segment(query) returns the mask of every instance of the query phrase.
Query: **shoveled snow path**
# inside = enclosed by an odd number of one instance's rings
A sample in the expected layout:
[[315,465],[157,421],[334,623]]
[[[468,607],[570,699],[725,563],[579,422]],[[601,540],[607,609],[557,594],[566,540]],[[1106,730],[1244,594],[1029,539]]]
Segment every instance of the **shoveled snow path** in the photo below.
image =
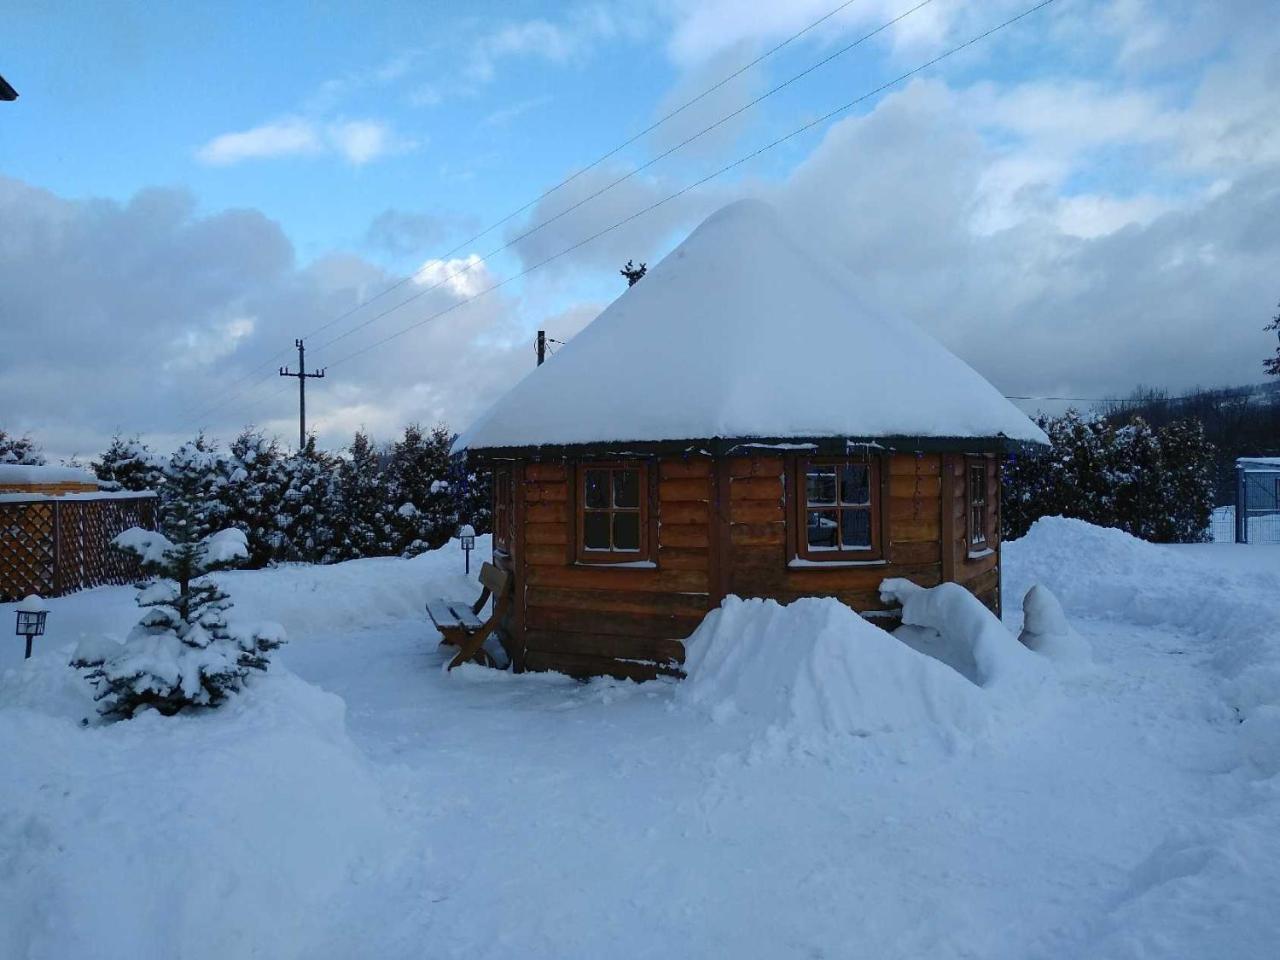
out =
[[1217,777],[1233,728],[1203,666],[1201,640],[1160,630],[1084,621],[1076,624],[1094,646],[1100,670],[1066,685],[1066,697],[999,743],[982,744],[970,753],[903,763],[891,756],[800,757],[752,764],[734,734],[671,707],[672,685],[582,684],[556,677],[511,677],[474,668],[445,675],[429,627],[413,622],[355,637],[312,637],[290,649],[286,660],[303,677],[345,697],[352,736],[383,767],[398,810],[415,841],[408,868],[369,880],[337,913],[311,956],[602,956],[624,947],[627,956],[750,956],[1001,957],[1072,956],[1113,906],[1136,894],[1132,872],[1173,830],[1237,803],[1235,780]]

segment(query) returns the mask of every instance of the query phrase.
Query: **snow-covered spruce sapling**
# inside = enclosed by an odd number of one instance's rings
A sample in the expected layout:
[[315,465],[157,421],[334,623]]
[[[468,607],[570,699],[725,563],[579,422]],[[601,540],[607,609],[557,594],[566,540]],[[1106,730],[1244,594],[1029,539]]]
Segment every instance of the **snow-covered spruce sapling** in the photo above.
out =
[[196,539],[174,542],[160,533],[133,527],[114,538],[113,546],[137,558],[149,579],[139,584],[138,604],[146,611],[123,645],[92,643],[80,646],[71,665],[85,670],[95,689],[101,715],[115,719],[128,718],[147,707],[169,716],[191,706],[217,706],[242,689],[251,670],[266,670],[271,652],[285,641],[283,630],[276,623],[229,629],[224,613],[230,606],[229,597],[208,574],[240,564],[248,555],[244,532],[230,528]]

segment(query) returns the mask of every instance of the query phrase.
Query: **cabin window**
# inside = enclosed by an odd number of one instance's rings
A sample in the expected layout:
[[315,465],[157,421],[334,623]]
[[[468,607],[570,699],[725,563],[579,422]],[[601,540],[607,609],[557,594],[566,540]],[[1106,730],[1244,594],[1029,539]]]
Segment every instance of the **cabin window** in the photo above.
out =
[[966,463],[967,478],[966,489],[968,536],[969,548],[971,552],[985,550],[988,545],[989,515],[989,495],[986,459],[968,459]]
[[649,551],[648,520],[649,494],[645,464],[632,462],[611,462],[606,464],[582,464],[578,472],[578,518],[577,557],[580,562],[614,563],[650,560]]
[[795,487],[797,494],[798,553],[801,557],[816,561],[856,560],[875,559],[879,553],[879,464],[874,459],[811,459],[799,461]]
[[500,469],[493,472],[493,541],[495,550],[510,554],[513,541],[514,522],[511,473],[509,469]]

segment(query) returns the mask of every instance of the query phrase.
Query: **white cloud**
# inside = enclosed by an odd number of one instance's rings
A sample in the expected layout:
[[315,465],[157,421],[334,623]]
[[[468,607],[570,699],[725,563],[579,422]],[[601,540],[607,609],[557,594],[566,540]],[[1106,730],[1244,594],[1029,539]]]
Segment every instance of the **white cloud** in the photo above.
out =
[[197,150],[197,158],[204,163],[217,166],[234,164],[245,160],[320,153],[324,148],[320,135],[312,123],[304,119],[293,117],[271,122],[243,131],[218,135]]
[[327,129],[327,136],[334,149],[353,165],[362,165],[393,152],[400,152],[412,147],[411,143],[396,136],[389,125],[381,121],[359,120],[331,124]]
[[[226,440],[247,423],[256,423],[288,439],[296,428],[296,393],[275,375],[281,349],[287,359],[301,317],[313,325],[340,316],[397,279],[357,256],[332,256],[299,268],[291,245],[278,225],[258,213],[238,210],[200,216],[192,197],[174,190],[148,190],[124,205],[106,199],[69,200],[0,175],[0,218],[23,243],[0,243],[0,287],[6,294],[5,350],[0,351],[0,428],[33,433],[55,454],[96,453],[115,431],[141,432],[166,451],[201,427]],[[532,363],[532,336],[521,327],[521,301],[497,291],[405,334],[389,345],[338,365],[308,393],[309,419],[327,445],[345,444],[351,424],[363,424],[384,440],[410,420],[464,425]],[[461,276],[406,303],[421,287],[407,286],[308,342],[308,365],[322,366],[456,303],[492,281],[481,264]],[[326,350],[328,338],[399,302],[403,307]],[[437,279],[479,259],[468,257],[432,266]]]
[[493,284],[494,279],[485,263],[477,253],[466,257],[445,260],[435,259],[426,261],[414,274],[414,282],[418,287],[431,288],[443,287],[458,298],[473,297]]
[[302,117],[287,117],[240,132],[227,133],[215,137],[196,151],[197,160],[210,165],[225,166],[249,160],[305,155],[336,154],[353,165],[359,166],[393,153],[406,151],[417,145],[411,140],[398,136],[389,123],[373,119],[342,120],[324,124]]

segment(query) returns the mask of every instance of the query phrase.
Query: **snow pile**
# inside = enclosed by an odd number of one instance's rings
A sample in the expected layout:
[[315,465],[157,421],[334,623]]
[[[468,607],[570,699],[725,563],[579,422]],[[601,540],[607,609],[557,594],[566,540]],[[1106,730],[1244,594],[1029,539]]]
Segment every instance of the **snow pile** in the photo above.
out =
[[120,724],[84,727],[78,721],[94,712],[83,683],[60,657],[44,655],[0,676],[0,756],[4,756],[0,801],[0,957],[293,957],[305,952],[319,917],[361,878],[394,855],[400,844],[379,788],[345,732],[343,701],[284,672],[256,678],[250,695],[238,697],[221,710],[169,718],[150,713]]
[[1227,564],[1201,562],[1209,550],[1216,559],[1236,550],[1267,550],[1271,548],[1213,544],[1177,547],[1150,544],[1117,530],[1099,527],[1078,520],[1057,517],[1038,520],[1024,538],[1004,544],[1005,601],[1022,596],[1035,582],[1053,590],[1067,612],[1076,617],[1100,617],[1145,626],[1170,627],[1210,639],[1214,653],[1210,665],[1220,674],[1224,701],[1241,719],[1242,748],[1266,773],[1280,772],[1280,629],[1280,566],[1250,565],[1236,569]]
[[58,484],[80,484],[97,486],[97,478],[90,472],[79,467],[0,463],[0,488],[13,485]]
[[[1271,956],[1280,932],[1274,892],[1280,885],[1280,634],[1280,565],[1266,547],[1219,544],[1164,546],[1143,542],[1122,532],[1064,518],[1045,518],[1035,523],[1024,538],[1004,545],[1005,597],[1016,597],[1035,581],[1050,586],[1073,617],[1123,622],[1199,638],[1206,655],[1202,662],[1215,677],[1222,711],[1206,718],[1234,736],[1205,765],[1214,769],[1215,798],[1208,815],[1170,830],[1164,841],[1130,872],[1127,883],[1103,916],[1089,924],[1076,955],[1117,957],[1204,956],[1226,952],[1234,956]],[[1039,631],[1034,605],[1028,604],[1028,628]]]
[[1049,658],[1066,671],[1077,672],[1090,665],[1092,657],[1088,642],[1072,628],[1058,599],[1044,585],[1036,584],[1029,589],[1023,599],[1024,622],[1019,641],[1026,647]]
[[733,722],[751,729],[759,746],[819,754],[850,738],[874,738],[875,745],[906,760],[919,741],[932,741],[949,748],[986,729],[988,717],[982,691],[951,669],[912,650],[835,599],[802,599],[785,606],[771,600],[730,597],[686,640],[686,679],[677,688],[677,698],[707,713],[719,723]]
[[1017,689],[1020,695],[1030,695],[1045,679],[1044,665],[1014,638],[999,620],[970,592],[958,584],[947,583],[931,588],[920,587],[907,579],[887,579],[881,584],[880,593],[883,601],[901,604],[903,627],[901,640],[949,665],[980,687],[1003,690]]

